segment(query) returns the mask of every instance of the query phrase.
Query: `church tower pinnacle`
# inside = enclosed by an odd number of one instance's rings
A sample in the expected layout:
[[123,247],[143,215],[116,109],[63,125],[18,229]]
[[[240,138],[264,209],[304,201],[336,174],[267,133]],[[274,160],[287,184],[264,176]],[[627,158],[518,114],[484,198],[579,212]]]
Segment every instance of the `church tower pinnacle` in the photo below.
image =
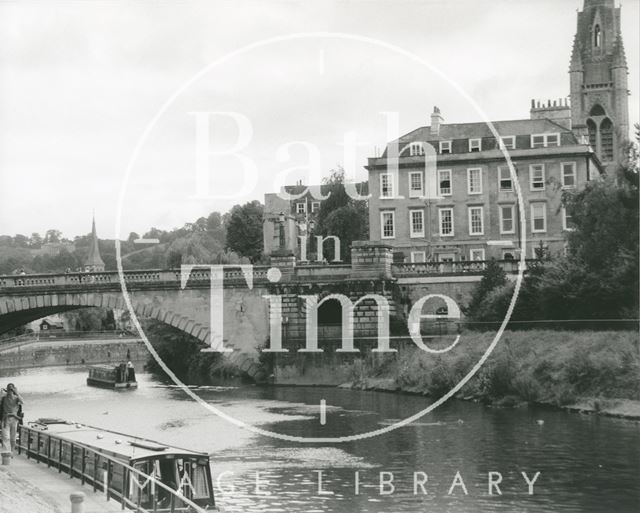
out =
[[622,148],[622,144],[629,134],[628,95],[628,70],[621,32],[620,24],[621,8],[614,5],[614,0],[584,0],[583,10],[578,12],[577,31],[574,40],[569,71],[570,75],[570,87],[572,126],[576,134],[587,136],[590,143],[602,161],[606,164],[616,161]]
[[86,258],[84,268],[85,272],[101,272],[105,270],[105,265],[100,255],[98,240],[95,222],[95,216],[93,216],[92,223],[92,227],[91,240],[89,246],[89,251]]

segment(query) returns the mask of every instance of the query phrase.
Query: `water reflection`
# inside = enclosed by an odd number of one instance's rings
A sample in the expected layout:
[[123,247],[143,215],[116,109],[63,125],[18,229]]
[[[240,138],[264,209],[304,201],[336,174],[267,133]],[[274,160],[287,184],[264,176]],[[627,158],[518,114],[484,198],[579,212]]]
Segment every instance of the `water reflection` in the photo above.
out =
[[[218,496],[228,511],[257,512],[421,512],[425,511],[448,512],[634,512],[640,510],[640,424],[622,420],[584,416],[543,409],[499,410],[465,402],[450,402],[415,423],[382,436],[341,444],[300,444],[259,436],[233,426],[188,400],[183,392],[141,373],[139,390],[118,392],[87,387],[84,369],[29,370],[12,378],[25,397],[27,417],[58,416],[140,435],[213,453],[214,479],[221,478]],[[296,436],[315,437],[340,436],[381,428],[424,408],[428,403],[422,397],[326,388],[264,388],[246,387],[200,387],[197,393],[229,414],[267,429]],[[501,473],[500,496],[488,494],[488,472]],[[326,426],[319,425],[319,403],[323,399],[327,401]],[[541,472],[530,496],[522,472],[531,480],[536,472]],[[448,495],[457,471],[467,492],[459,485]],[[318,471],[322,471],[323,495],[318,495]]]

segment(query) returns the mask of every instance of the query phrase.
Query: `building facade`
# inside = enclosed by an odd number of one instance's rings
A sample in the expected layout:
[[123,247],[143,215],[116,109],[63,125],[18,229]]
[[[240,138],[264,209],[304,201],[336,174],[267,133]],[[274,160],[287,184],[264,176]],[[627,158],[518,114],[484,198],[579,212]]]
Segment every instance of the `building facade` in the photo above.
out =
[[[627,65],[621,32],[621,9],[611,0],[584,0],[583,10],[577,13],[577,27],[570,63],[570,99],[541,102],[532,101],[529,119],[493,122],[497,135],[484,123],[445,124],[439,109],[435,108],[429,126],[419,128],[390,143],[382,157],[368,159],[370,191],[370,240],[392,244],[398,260],[417,262],[428,260],[481,260],[489,258],[517,258],[526,244],[527,258],[535,257],[541,247],[553,254],[564,251],[566,231],[571,229],[571,222],[562,206],[563,191],[577,189],[617,163],[629,134]],[[520,185],[522,203],[518,203],[514,180]],[[526,228],[518,221],[522,207],[526,218]],[[513,165],[514,177],[502,149],[506,150]]]
[[[290,195],[292,199],[284,199],[279,193],[271,193],[265,194],[265,206],[263,218],[263,252],[266,256],[277,255],[294,255],[297,260],[316,260],[316,242],[314,238],[314,232],[323,199],[316,198],[309,187],[300,182],[295,185],[285,186],[285,192]],[[359,194],[365,195],[369,192],[367,182],[355,184]],[[327,185],[320,185],[320,196],[327,196],[331,187]],[[303,253],[301,245],[303,236],[307,237],[307,251]]]
[[[536,107],[533,119],[493,122],[500,137],[499,141],[486,123],[445,124],[438,108],[434,109],[430,126],[420,128],[391,143],[382,157],[368,159],[370,198],[370,240],[389,244],[394,247],[396,260],[410,262],[478,260],[517,258],[526,242],[528,259],[536,256],[535,250],[541,246],[551,253],[564,251],[564,231],[571,229],[571,222],[561,204],[562,191],[576,189],[600,174],[601,165],[592,148],[578,138],[562,119],[551,120],[543,118],[544,107]],[[525,208],[526,230],[522,231],[519,221],[521,208]],[[518,203],[515,179],[519,184],[523,202]],[[513,165],[514,176],[501,147],[505,149]],[[397,157],[389,157],[391,146],[397,148]],[[429,158],[429,147],[435,152],[435,163]],[[556,104],[551,109],[560,110]]]

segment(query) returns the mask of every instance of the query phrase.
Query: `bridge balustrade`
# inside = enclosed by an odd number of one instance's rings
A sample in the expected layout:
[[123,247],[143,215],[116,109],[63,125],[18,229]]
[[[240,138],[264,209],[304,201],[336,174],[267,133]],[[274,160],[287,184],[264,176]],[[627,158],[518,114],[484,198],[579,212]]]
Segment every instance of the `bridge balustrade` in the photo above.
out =
[[[394,263],[392,266],[392,272],[395,277],[418,277],[422,276],[455,275],[481,275],[486,268],[488,261],[453,261],[451,262],[432,262],[410,263]],[[517,274],[519,266],[519,261],[515,260],[502,260],[497,263],[509,274]],[[532,261],[528,259],[527,263]]]
[[[31,275],[18,275],[0,276],[0,289],[51,287],[57,287],[74,286],[90,284],[107,284],[120,285],[120,275],[116,270],[107,272],[97,272]],[[148,270],[124,271],[125,284],[172,283],[179,287],[181,280],[181,269],[171,269],[169,270]],[[188,282],[210,282],[210,270],[203,268],[194,268],[190,274]],[[244,274],[240,268],[234,269],[225,269],[225,280],[238,280],[245,281]],[[261,266],[253,268],[253,275],[254,281],[266,281],[269,266]]]
[[[94,272],[51,274],[19,275],[0,276],[0,289],[46,288],[51,287],[80,286],[90,284],[119,286],[121,277],[116,270],[106,272]],[[399,278],[446,275],[480,275],[486,267],[488,261],[455,261],[451,262],[398,263],[392,264],[392,275]],[[303,281],[326,280],[342,280],[348,278],[352,268],[350,264],[338,265],[302,265],[292,268],[292,279]],[[126,285],[171,284],[175,287],[179,287],[181,282],[181,269],[171,269],[167,270],[141,270],[123,271]],[[210,269],[195,267],[190,273],[188,283],[210,283]],[[244,271],[238,267],[225,269],[224,280],[230,282],[245,283]],[[253,266],[253,282],[267,282],[267,272],[271,266]],[[519,261],[513,260],[498,261],[506,273],[513,274],[518,272]]]

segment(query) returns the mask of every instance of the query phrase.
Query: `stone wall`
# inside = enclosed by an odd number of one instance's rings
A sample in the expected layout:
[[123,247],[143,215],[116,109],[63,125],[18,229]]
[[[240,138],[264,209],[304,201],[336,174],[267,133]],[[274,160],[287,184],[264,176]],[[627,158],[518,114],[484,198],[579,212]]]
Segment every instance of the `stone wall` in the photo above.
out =
[[93,341],[81,344],[60,342],[60,343],[43,346],[33,345],[28,345],[21,349],[3,353],[0,359],[0,369],[11,369],[71,365],[119,363],[126,361],[128,351],[132,362],[140,369],[150,355],[142,341],[121,342],[113,343],[102,343]]

